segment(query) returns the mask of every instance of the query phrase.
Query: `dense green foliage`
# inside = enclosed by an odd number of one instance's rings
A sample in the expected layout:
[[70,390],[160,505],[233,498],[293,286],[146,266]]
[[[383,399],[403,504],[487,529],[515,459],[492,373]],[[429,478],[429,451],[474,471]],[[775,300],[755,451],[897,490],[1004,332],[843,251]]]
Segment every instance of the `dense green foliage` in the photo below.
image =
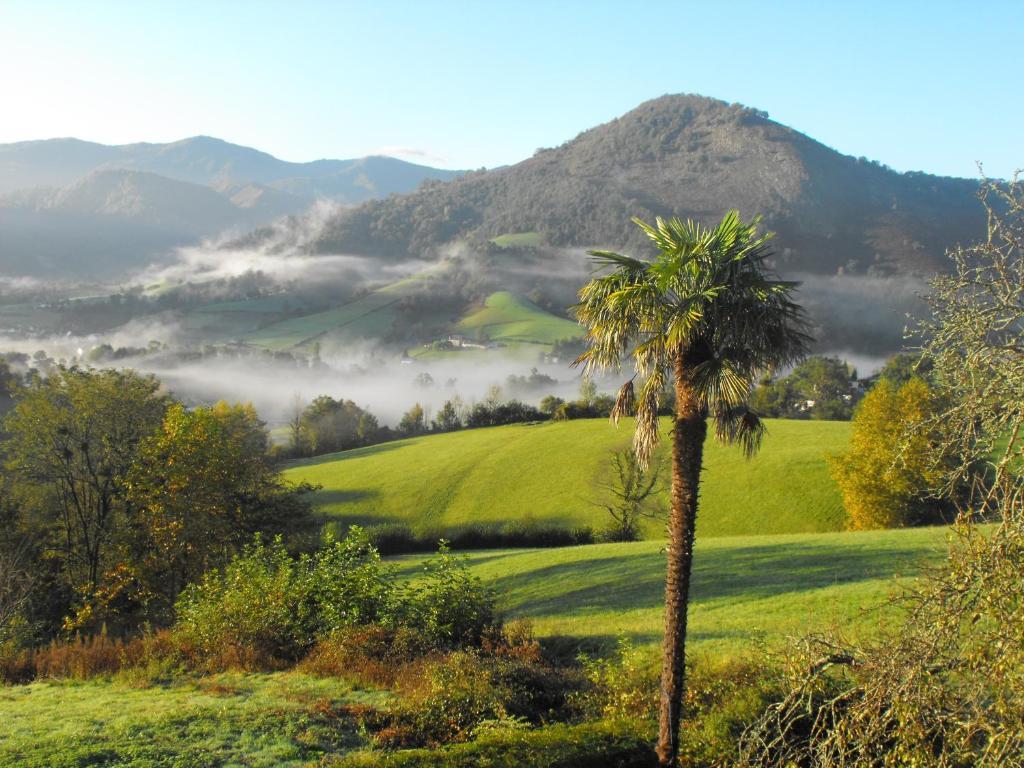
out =
[[302,456],[328,453],[368,444],[379,440],[379,427],[376,418],[350,400],[338,400],[326,395],[318,397],[294,415],[290,425],[289,447],[294,456]]
[[342,541],[329,541],[314,554],[295,558],[289,555],[279,540],[267,545],[257,540],[223,568],[211,570],[181,594],[176,605],[177,619],[174,630],[188,646],[223,665],[223,659],[238,660],[247,666],[278,661],[295,661],[305,655],[315,643],[347,628],[375,624],[390,629],[405,628],[417,637],[424,650],[478,645],[482,637],[495,626],[494,593],[468,572],[462,561],[443,548],[436,558],[426,561],[421,576],[411,585],[399,586],[363,533],[356,528]]
[[753,392],[751,406],[764,416],[782,418],[806,418],[832,420],[849,420],[860,394],[856,381],[856,372],[846,363],[835,358],[812,356],[800,363],[786,376],[776,379],[765,377]]
[[[571,529],[587,525],[595,529],[605,526],[606,512],[594,505],[606,480],[609,453],[629,445],[628,419],[616,430],[604,419],[507,426],[419,437],[298,462],[285,471],[286,478],[323,486],[312,498],[320,510],[342,525],[400,523],[438,536],[474,525],[501,525],[514,522]],[[828,473],[825,456],[843,449],[849,437],[849,424],[779,420],[767,422],[766,451],[748,462],[738,453],[711,443],[706,446],[701,521],[704,536],[841,530],[845,517],[839,492]],[[663,522],[646,519],[642,526],[645,537],[663,536]]]
[[60,367],[45,378],[36,377],[18,394],[16,406],[3,423],[9,438],[2,444],[5,533],[0,545],[29,559],[33,594],[21,619],[26,639],[46,639],[59,629],[96,631],[103,626],[115,633],[132,631],[147,623],[166,624],[179,591],[209,568],[224,562],[256,532],[289,534],[296,541],[310,531],[309,507],[302,498],[309,488],[286,485],[267,459],[267,433],[251,407],[220,405],[188,411],[159,392],[158,381],[129,372],[91,371]]

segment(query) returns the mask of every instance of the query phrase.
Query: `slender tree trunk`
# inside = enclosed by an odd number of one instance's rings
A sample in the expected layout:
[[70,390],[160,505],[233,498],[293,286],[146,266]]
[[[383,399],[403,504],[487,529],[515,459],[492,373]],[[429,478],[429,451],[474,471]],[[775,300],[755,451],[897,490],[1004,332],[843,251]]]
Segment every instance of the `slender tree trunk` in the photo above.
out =
[[660,691],[658,758],[661,766],[675,766],[679,748],[680,723],[685,689],[685,648],[687,629],[687,616],[698,500],[698,488],[704,442],[707,430],[706,413],[699,403],[692,380],[693,367],[684,354],[678,353],[674,362],[674,379],[676,403],[672,440],[672,474],[668,556],[666,582],[662,673]]

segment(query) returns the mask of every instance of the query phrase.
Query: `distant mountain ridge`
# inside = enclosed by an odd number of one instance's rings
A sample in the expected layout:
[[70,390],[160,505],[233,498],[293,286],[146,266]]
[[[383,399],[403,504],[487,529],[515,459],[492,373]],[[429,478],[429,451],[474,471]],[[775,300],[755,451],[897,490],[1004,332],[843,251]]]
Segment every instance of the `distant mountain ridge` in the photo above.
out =
[[461,172],[430,168],[386,156],[293,163],[277,159],[267,153],[208,137],[196,137],[173,143],[110,146],[73,139],[57,139],[0,145],[0,275],[118,277],[167,256],[174,248],[230,231],[241,233],[283,216],[300,213],[323,198],[341,205],[353,205],[381,196],[412,191],[427,178],[442,181],[457,177]]
[[437,169],[385,156],[373,156],[344,160],[325,159],[302,163],[284,161],[262,151],[206,136],[197,136],[171,143],[142,143],[122,145],[106,145],[69,138],[0,144],[0,194],[41,186],[67,186],[96,171],[117,169],[150,172],[172,179],[212,187],[243,183],[256,183],[304,198],[320,195],[344,203],[355,203],[396,192],[409,192],[425,179],[449,180],[461,175],[460,171]]
[[671,95],[648,101],[621,117],[586,131],[560,147],[538,151],[532,158],[499,170],[469,173],[447,184],[428,183],[413,193],[369,202],[337,214],[314,247],[321,252],[361,253],[400,258],[421,254],[460,239],[482,243],[508,233],[536,233],[548,246],[610,247],[640,250],[648,246],[629,218],[677,215],[712,221],[734,206],[745,216],[763,214],[766,226],[776,231],[777,266],[784,272],[891,274],[925,274],[941,268],[945,248],[982,235],[983,219],[976,197],[977,182],[915,173],[900,174],[877,163],[846,156],[750,108],[695,95]]

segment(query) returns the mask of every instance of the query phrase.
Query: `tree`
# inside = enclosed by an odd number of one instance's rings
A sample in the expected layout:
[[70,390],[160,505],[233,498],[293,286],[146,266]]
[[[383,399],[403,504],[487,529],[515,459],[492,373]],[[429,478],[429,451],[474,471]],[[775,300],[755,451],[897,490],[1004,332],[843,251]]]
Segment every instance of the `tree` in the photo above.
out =
[[404,414],[398,426],[398,430],[407,435],[413,435],[420,434],[426,431],[426,421],[424,409],[419,403],[416,403]]
[[[590,252],[598,266],[613,269],[611,273],[594,279],[582,288],[576,314],[586,330],[587,350],[576,360],[592,372],[619,367],[622,357],[632,357],[636,375],[619,390],[612,419],[616,420],[636,406],[634,446],[640,466],[646,468],[658,441],[659,399],[670,377],[675,391],[675,412],[672,417],[672,476],[658,754],[661,765],[673,765],[678,754],[681,711],[685,688],[685,642],[702,453],[709,414],[715,420],[717,438],[727,443],[739,443],[749,456],[758,448],[764,428],[746,402],[757,373],[790,364],[803,354],[809,341],[804,313],[790,298],[796,284],[773,279],[766,271],[769,234],[757,234],[758,219],[745,224],[733,210],[713,229],[691,221],[657,219],[654,225],[633,219],[660,251],[655,260],[649,262],[606,251]],[[635,395],[633,380],[641,377],[640,393]]]
[[660,466],[646,470],[641,466],[634,449],[612,452],[609,470],[610,479],[601,485],[607,498],[599,504],[608,512],[611,520],[601,537],[607,541],[637,541],[642,539],[641,523],[643,519],[656,517],[660,511],[655,502],[655,497],[660,490]]
[[554,395],[547,395],[539,402],[539,409],[542,414],[553,415],[559,407],[565,403],[564,399]]
[[790,386],[799,394],[812,419],[847,420],[851,417],[853,406],[852,371],[845,362],[835,358],[815,355],[810,357],[795,368],[788,378]]
[[128,480],[131,497],[138,511],[133,549],[123,566],[132,570],[142,600],[153,602],[147,617],[165,620],[178,594],[188,584],[212,568],[223,564],[258,532],[264,534],[304,534],[310,523],[308,506],[302,498],[308,487],[286,485],[267,459],[268,436],[252,405],[218,405],[187,410],[181,404],[170,407],[160,430],[143,441]]
[[923,426],[934,417],[936,396],[922,380],[913,377],[899,388],[886,379],[880,380],[859,404],[853,422],[852,436],[848,450],[829,459],[831,472],[842,494],[850,528],[857,530],[899,527],[942,520],[943,505],[933,495],[939,476],[932,458],[934,439]]
[[305,456],[308,452],[308,442],[305,432],[304,418],[305,406],[302,396],[297,392],[293,397],[290,409],[288,423],[289,447],[294,456]]
[[47,378],[35,378],[24,391],[3,424],[10,437],[4,447],[6,469],[10,473],[13,493],[26,513],[55,526],[51,545],[69,585],[87,601],[97,592],[113,559],[116,537],[124,522],[136,511],[125,482],[140,442],[159,427],[168,405],[155,378],[122,371],[89,371],[58,366]]
[[855,403],[854,372],[847,363],[836,358],[820,356],[811,356],[799,364],[787,376],[774,380],[768,374],[759,382],[751,398],[751,405],[763,416],[791,418],[807,418],[835,420],[847,420],[851,417]]
[[[878,638],[856,646],[834,636],[810,643],[789,667],[800,672],[785,698],[771,706],[742,739],[741,765],[760,768],[805,765],[847,767],[913,765],[923,768],[1019,766],[1024,752],[1024,579],[1024,318],[1024,184],[1015,179],[1005,183],[982,182],[979,193],[989,221],[985,240],[950,252],[951,270],[934,278],[926,300],[932,316],[917,325],[922,355],[932,367],[929,378],[942,394],[936,412],[919,425],[933,442],[933,466],[939,469],[932,494],[960,502],[945,563],[908,584],[892,601],[905,609],[900,622],[883,630]],[[992,523],[981,530],[975,523],[980,520]]]
[[586,376],[580,381],[579,392],[579,402],[588,407],[592,405],[597,396],[597,385],[590,377]]
[[432,430],[442,432],[453,431],[461,428],[462,424],[459,412],[459,406],[449,398],[444,404],[435,417],[432,424]]
[[31,597],[37,577],[33,572],[28,557],[28,548],[24,543],[16,547],[0,547],[0,646],[7,640],[12,627],[21,616]]
[[0,357],[0,415],[6,413],[13,405],[13,396],[18,384],[18,376],[12,371],[8,362],[4,357]]
[[330,396],[322,395],[313,400],[303,413],[301,423],[301,434],[308,453],[319,454],[348,449],[369,443],[376,429],[376,419],[366,419],[369,414],[350,400],[336,400]]
[[931,369],[930,361],[917,355],[909,353],[899,353],[888,359],[878,375],[879,380],[886,380],[899,387],[916,377],[926,380]]

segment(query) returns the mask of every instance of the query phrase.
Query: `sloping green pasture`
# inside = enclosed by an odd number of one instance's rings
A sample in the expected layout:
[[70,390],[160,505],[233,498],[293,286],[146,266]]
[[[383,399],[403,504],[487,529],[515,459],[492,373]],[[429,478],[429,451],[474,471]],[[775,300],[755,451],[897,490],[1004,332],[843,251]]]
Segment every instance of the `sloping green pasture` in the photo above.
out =
[[[633,424],[627,419],[617,429],[603,419],[505,426],[418,437],[305,460],[287,469],[287,477],[323,486],[313,499],[322,512],[345,524],[405,523],[422,530],[441,531],[470,525],[525,521],[571,527],[581,525],[603,526],[609,518],[598,503],[607,497],[600,487],[609,480],[610,453],[630,445]],[[706,446],[699,527],[702,537],[834,531],[844,528],[844,516],[840,495],[827,470],[826,455],[843,449],[849,437],[849,423],[771,420],[762,451],[748,462],[737,448],[720,446],[710,438]],[[659,519],[645,523],[648,537],[663,536],[663,524]],[[667,492],[663,489],[660,503],[667,504]],[[669,440],[665,421],[662,441]]]

